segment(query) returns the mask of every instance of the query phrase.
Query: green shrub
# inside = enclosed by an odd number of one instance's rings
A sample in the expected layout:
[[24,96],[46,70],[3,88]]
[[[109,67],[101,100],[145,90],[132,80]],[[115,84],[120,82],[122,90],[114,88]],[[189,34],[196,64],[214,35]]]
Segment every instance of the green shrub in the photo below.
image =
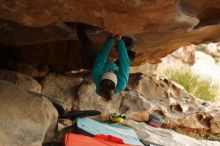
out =
[[194,74],[189,70],[168,70],[165,72],[168,77],[172,80],[178,83],[184,87],[187,91],[196,97],[201,99],[203,100],[212,101],[216,98],[217,94],[217,92],[218,86],[216,85],[210,84],[212,83],[208,81],[203,79],[199,76]]
[[195,51],[200,51],[204,52],[206,47],[206,45],[204,44],[198,44],[200,45],[196,45],[195,49],[197,50]]
[[213,141],[220,141],[220,137],[219,134],[211,134],[213,133],[207,134],[203,134],[197,133],[195,136],[195,137],[197,140],[201,140],[205,139]]

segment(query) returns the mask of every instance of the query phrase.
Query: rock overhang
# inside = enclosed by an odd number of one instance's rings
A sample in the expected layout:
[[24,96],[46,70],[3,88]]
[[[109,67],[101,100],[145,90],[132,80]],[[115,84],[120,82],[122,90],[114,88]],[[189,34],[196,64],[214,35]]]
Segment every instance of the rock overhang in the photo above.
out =
[[134,1],[124,0],[110,0],[106,1],[94,0],[72,1],[66,0],[51,0],[47,1],[35,0],[31,0],[17,1],[10,0],[6,1],[1,1],[0,12],[1,25],[0,30],[1,37],[0,42],[1,44],[22,45],[27,43],[30,44],[34,44],[43,42],[70,39],[74,37],[71,31],[63,22],[80,22],[95,26],[101,27],[105,32],[94,37],[98,40],[102,39],[107,36],[107,32],[116,33],[129,36],[136,38],[137,42],[135,50],[137,53],[137,57],[134,62],[134,65],[138,65],[145,62],[156,63],[160,62],[160,58],[161,58],[173,52],[181,46],[193,43],[195,44],[204,42],[215,41],[219,41],[220,26],[219,23],[220,1],[216,0],[196,0],[192,1],[188,0],[138,0]]

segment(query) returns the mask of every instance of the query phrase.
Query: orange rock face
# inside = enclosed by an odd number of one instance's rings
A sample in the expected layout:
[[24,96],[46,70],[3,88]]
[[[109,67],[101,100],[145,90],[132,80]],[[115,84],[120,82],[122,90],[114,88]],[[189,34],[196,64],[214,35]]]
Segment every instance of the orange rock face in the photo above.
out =
[[[134,65],[137,65],[146,62],[155,63],[160,62],[160,58],[165,56],[176,50],[180,46],[192,43],[197,43],[211,41],[219,41],[220,25],[219,26],[220,18],[220,0],[137,0],[133,1],[127,0],[110,0],[106,1],[96,0],[49,0],[45,1],[39,0],[28,0],[18,1],[8,0],[0,2],[0,19],[13,21],[30,27],[38,27],[38,28],[62,22],[81,22],[103,28],[105,31],[119,34],[132,36],[138,40],[135,51],[138,53]],[[63,37],[68,37],[65,35],[58,38]],[[43,32],[41,36],[45,36]],[[58,39],[53,35],[54,39]],[[50,33],[47,30],[46,33]],[[17,38],[9,37],[13,39]]]

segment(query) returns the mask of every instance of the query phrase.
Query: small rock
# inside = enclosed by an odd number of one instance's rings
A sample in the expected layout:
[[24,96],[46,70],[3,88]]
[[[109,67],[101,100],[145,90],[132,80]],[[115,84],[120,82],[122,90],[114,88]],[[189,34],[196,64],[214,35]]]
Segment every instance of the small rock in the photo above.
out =
[[25,90],[32,91],[32,92],[41,93],[41,89],[42,89],[41,85],[34,79],[29,76],[15,72],[14,71],[2,70],[0,68],[0,80],[5,80],[13,83],[19,87]]
[[83,77],[70,77],[54,74],[49,74],[43,79],[41,83],[42,87],[42,94],[48,95],[58,99],[60,100],[67,106],[67,110],[70,111],[72,110],[73,106],[73,102],[76,97],[77,93],[77,88],[81,83],[83,81]]
[[33,66],[27,63],[21,62],[23,63],[17,63],[13,68],[13,70],[19,73],[27,75],[34,78],[39,77],[39,71]]

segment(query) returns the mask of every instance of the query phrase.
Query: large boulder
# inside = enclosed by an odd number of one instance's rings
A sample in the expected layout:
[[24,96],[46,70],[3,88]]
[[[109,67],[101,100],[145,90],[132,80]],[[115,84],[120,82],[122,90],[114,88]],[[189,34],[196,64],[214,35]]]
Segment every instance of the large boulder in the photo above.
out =
[[196,59],[195,50],[196,46],[192,44],[190,45],[189,45],[181,47],[177,50],[172,53],[161,59],[162,61],[162,62],[158,64],[156,71],[158,73],[163,74],[168,70],[175,70],[185,68],[187,68],[194,64],[196,61]]
[[27,75],[33,78],[36,78],[40,76],[40,73],[37,68],[29,64],[24,62],[19,62],[21,63],[16,63],[13,67],[13,71],[15,71],[19,73]]
[[[163,77],[155,76],[144,76],[142,75],[134,82],[132,90],[136,91],[144,97],[146,101],[150,103],[151,108],[147,110],[147,113],[156,113],[161,115],[165,117],[164,123],[167,127],[172,128],[179,127],[183,127],[191,129],[201,129],[199,130],[205,129],[214,133],[219,133],[218,130],[220,126],[216,126],[220,121],[219,117],[220,115],[219,106],[215,106],[215,105],[208,102],[196,99],[191,95],[182,87],[174,82],[171,81]],[[144,119],[146,112],[145,113],[139,112],[138,117],[131,117],[140,121],[145,121],[148,119]],[[141,116],[143,119],[140,119]]]
[[[219,88],[220,80],[220,71],[218,54],[218,43],[212,43],[208,44],[203,44],[195,46],[196,45],[188,45],[180,48],[176,51],[170,54],[163,58],[161,63],[159,63],[155,72],[165,75],[167,71],[169,71],[173,72],[178,71],[178,72],[183,70],[190,71],[194,74],[199,76],[203,79],[208,81],[213,85],[217,85],[218,89]],[[216,100],[219,105],[220,102],[220,94],[218,91]]]
[[12,71],[4,70],[0,69],[0,80],[4,80],[9,81],[15,84],[19,87],[25,90],[32,91],[32,92],[41,93],[41,89],[42,89],[41,85],[34,79],[29,76],[22,74]]
[[194,73],[199,75],[205,79],[217,84],[220,84],[220,66],[216,64],[215,59],[211,56],[205,53],[200,51],[197,51],[195,52],[196,56],[196,60],[195,64],[192,65],[191,68]]
[[206,44],[202,44],[198,47],[201,47],[201,50],[210,55],[213,57],[218,58],[220,58],[220,43],[219,42],[217,43],[210,43]]
[[77,93],[77,100],[75,100],[75,109],[80,110],[98,110],[102,112],[102,116],[100,117],[104,118],[103,121],[106,118],[108,118],[108,114],[116,112],[119,112],[119,110],[121,102],[121,94],[117,94],[111,102],[106,101],[105,98],[104,98],[100,96],[96,93],[96,88],[94,83],[90,80],[88,81],[83,81]]
[[163,127],[170,128],[181,128],[182,130],[195,131],[206,131],[206,134],[210,132],[214,134],[219,134],[220,126],[219,127],[220,117],[220,113],[219,106],[216,106],[211,103],[204,101],[196,99],[191,95],[181,86],[176,83],[169,80],[164,77],[153,75],[149,75],[135,74],[130,76],[129,86],[125,89],[129,91],[124,91],[116,95],[112,101],[108,102],[103,98],[97,95],[95,91],[95,85],[90,81],[83,81],[77,93],[78,94],[77,99],[75,102],[76,106],[75,105],[76,109],[85,110],[89,110],[93,109],[102,111],[101,121],[110,114],[116,112],[126,114],[128,119],[132,119],[136,121],[147,121],[149,114],[158,114],[164,116],[164,120]]
[[[67,39],[70,35],[70,31],[65,25],[59,22],[80,22],[103,28],[104,31],[100,37],[105,38],[109,32],[131,36],[138,40],[136,46],[137,57],[133,63],[137,65],[147,61],[153,63],[161,62],[159,59],[171,53],[181,46],[192,43],[197,43],[209,41],[219,41],[220,24],[219,26],[220,0],[193,0],[139,0],[135,1],[115,0],[104,1],[96,0],[92,1],[88,0],[80,1],[71,1],[67,0],[43,1],[39,0],[31,1],[28,0],[18,1],[7,0],[9,1],[0,1],[0,19],[4,21],[1,23],[0,32],[1,35],[0,44],[9,44],[19,45],[32,42],[32,43],[56,40]],[[28,28],[22,28],[26,26],[17,25],[13,22],[28,26]],[[22,32],[21,38],[19,32]]]
[[52,96],[52,97],[57,99],[63,103],[67,106],[67,110],[70,111],[73,107],[73,102],[77,96],[77,89],[83,80],[83,77],[76,77],[66,76],[54,74],[50,74],[44,78],[41,83],[42,85],[42,94]]
[[48,141],[53,139],[56,131],[58,114],[56,110],[52,104],[49,100],[36,94],[31,93],[27,91],[23,90],[15,85],[7,81],[0,80],[0,121],[0,145],[14,146],[18,145],[29,146],[41,146],[44,141]]

